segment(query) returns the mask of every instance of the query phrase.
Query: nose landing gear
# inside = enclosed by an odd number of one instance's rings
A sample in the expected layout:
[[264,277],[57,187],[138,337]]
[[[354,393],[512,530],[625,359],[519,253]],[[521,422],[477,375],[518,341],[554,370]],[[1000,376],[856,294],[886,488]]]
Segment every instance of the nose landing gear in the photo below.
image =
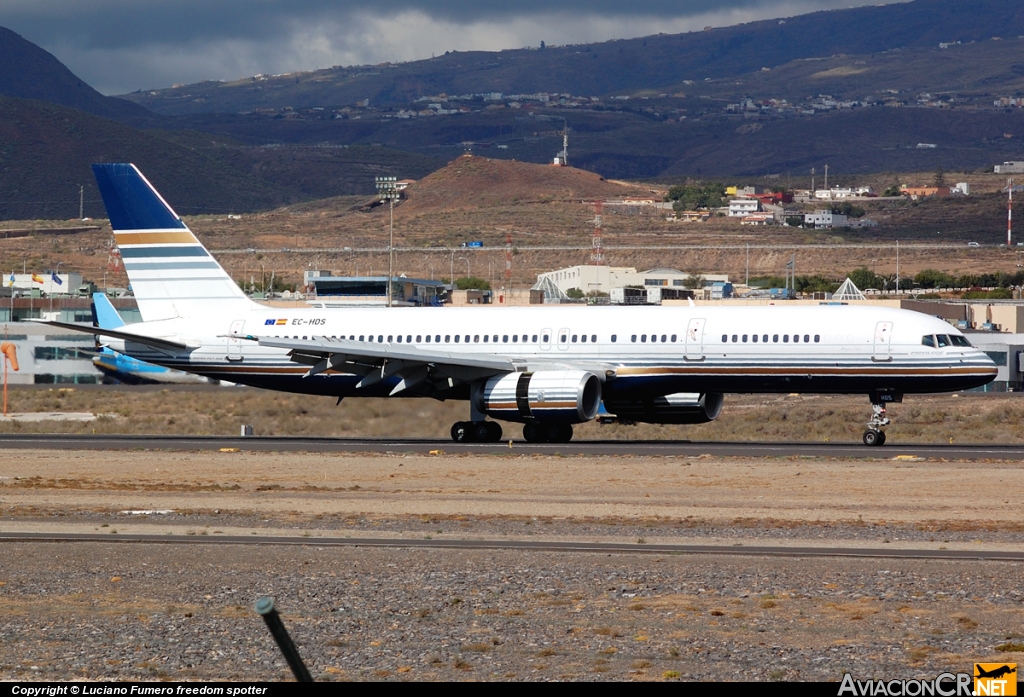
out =
[[873,400],[872,406],[873,414],[867,425],[868,429],[863,433],[863,441],[866,446],[883,446],[887,438],[881,428],[890,424],[890,420],[885,416],[886,412],[885,404],[881,402],[876,402]]

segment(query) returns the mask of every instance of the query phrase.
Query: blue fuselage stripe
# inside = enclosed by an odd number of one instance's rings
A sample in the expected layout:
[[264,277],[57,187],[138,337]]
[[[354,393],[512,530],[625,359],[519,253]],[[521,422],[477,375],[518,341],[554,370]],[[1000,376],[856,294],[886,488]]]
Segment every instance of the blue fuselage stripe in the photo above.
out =
[[122,258],[182,257],[209,257],[208,252],[200,246],[194,245],[187,245],[183,246],[132,247],[123,247],[120,249]]

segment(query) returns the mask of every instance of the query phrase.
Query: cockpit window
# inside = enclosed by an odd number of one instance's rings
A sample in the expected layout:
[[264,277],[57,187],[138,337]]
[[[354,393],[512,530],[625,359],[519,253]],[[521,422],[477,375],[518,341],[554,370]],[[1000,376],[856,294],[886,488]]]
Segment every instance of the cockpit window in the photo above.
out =
[[950,340],[954,346],[963,347],[970,347],[972,346],[969,341],[964,336],[958,335],[950,335]]
[[941,348],[946,347],[950,345],[949,336],[941,334],[940,335],[936,335],[937,347]]
[[921,342],[923,346],[931,347],[934,348],[935,346],[934,335],[924,335]]

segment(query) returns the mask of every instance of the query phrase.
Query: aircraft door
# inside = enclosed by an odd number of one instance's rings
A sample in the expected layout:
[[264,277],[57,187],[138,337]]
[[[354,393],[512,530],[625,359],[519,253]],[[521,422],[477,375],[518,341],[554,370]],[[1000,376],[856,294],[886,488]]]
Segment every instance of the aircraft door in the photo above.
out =
[[551,343],[552,329],[546,328],[542,329],[540,337],[540,349],[545,351],[550,349]]
[[243,335],[243,331],[245,320],[235,320],[230,324],[229,336],[227,339],[227,360],[239,362],[243,360],[241,342],[242,341],[239,337]]
[[685,360],[696,361],[704,360],[703,341],[704,331],[706,319],[702,318],[694,318],[689,321],[685,337]]
[[558,349],[563,351],[568,349],[569,342],[569,338],[570,330],[567,328],[562,328],[558,330],[557,339],[557,343]]
[[885,321],[877,322],[874,337],[874,343],[872,360],[883,362],[892,360],[891,351],[891,339],[893,322]]

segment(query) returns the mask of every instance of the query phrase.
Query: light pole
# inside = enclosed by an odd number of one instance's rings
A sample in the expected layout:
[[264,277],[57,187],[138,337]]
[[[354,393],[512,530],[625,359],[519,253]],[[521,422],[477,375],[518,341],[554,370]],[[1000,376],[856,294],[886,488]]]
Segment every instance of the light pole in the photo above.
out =
[[393,176],[375,177],[375,183],[380,199],[389,201],[390,218],[389,227],[389,240],[388,251],[389,255],[386,306],[391,308],[392,304],[392,287],[394,254],[393,235],[393,213],[394,201],[400,196],[397,187],[397,178]]
[[470,267],[470,263],[468,258],[466,257],[459,257],[459,259],[465,261],[467,265],[467,278],[471,277]]

